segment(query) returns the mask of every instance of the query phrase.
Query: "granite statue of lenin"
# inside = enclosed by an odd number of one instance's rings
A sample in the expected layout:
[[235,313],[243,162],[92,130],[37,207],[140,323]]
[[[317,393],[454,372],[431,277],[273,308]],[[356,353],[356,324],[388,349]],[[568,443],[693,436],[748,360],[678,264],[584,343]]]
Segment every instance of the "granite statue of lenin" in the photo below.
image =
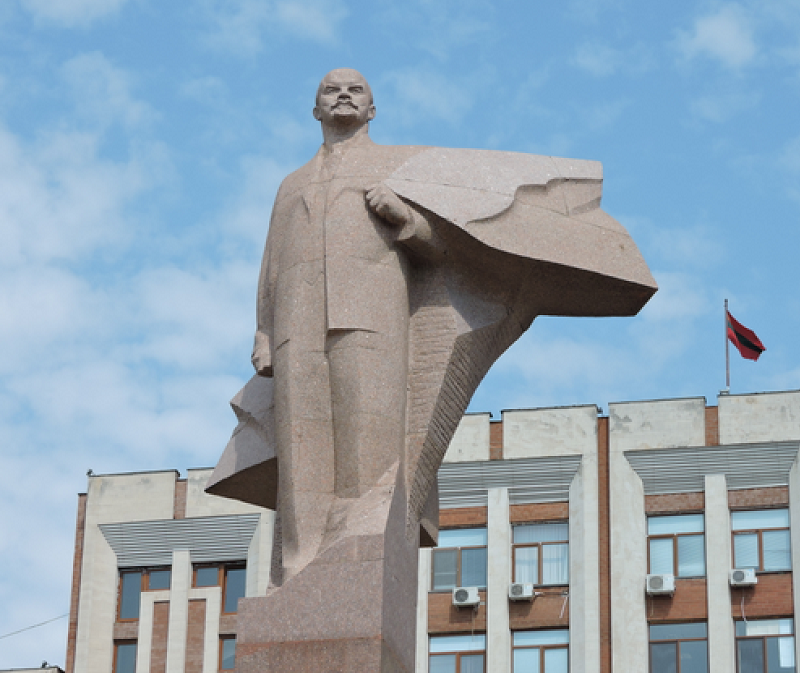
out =
[[[257,329],[252,359],[257,374],[231,402],[240,422],[208,485],[209,492],[277,509],[270,592],[262,599],[245,599],[240,612],[237,672],[272,666],[298,671],[335,663],[343,671],[411,671],[413,667],[417,548],[435,543],[438,529],[437,469],[469,400],[492,363],[527,329],[537,315],[634,315],[657,289],[647,267],[625,229],[599,208],[603,176],[599,163],[505,152],[377,145],[367,135],[375,110],[368,82],[355,70],[337,69],[325,76],[319,87],[313,114],[322,126],[324,143],[313,160],[283,180],[274,205],[258,288]],[[326,587],[326,598],[311,598],[319,586]]]

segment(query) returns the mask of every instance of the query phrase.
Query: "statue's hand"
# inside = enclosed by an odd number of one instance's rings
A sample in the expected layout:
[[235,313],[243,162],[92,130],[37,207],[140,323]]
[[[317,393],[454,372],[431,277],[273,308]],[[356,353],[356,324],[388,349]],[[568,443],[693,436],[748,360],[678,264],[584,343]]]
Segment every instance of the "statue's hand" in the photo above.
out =
[[413,221],[413,215],[410,208],[390,189],[384,183],[380,183],[368,189],[366,196],[366,201],[370,210],[392,225],[402,227]]

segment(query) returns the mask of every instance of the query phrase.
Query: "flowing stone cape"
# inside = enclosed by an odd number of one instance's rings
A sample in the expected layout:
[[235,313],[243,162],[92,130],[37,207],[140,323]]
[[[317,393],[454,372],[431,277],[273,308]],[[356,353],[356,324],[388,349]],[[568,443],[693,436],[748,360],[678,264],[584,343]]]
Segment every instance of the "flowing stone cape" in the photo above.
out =
[[[430,224],[435,242],[433,251],[409,249],[410,256],[420,258],[409,281],[410,317],[406,454],[401,461],[408,497],[409,535],[415,534],[418,521],[421,545],[435,545],[438,531],[437,471],[459,421],[480,381],[497,358],[526,330],[537,315],[584,316],[629,316],[637,313],[656,290],[656,284],[632,239],[619,223],[600,209],[603,170],[598,162],[499,151],[405,147],[410,156],[384,183],[424,215]],[[209,482],[208,492],[275,509],[277,494],[277,470],[271,378],[254,376],[231,402],[239,423]]]

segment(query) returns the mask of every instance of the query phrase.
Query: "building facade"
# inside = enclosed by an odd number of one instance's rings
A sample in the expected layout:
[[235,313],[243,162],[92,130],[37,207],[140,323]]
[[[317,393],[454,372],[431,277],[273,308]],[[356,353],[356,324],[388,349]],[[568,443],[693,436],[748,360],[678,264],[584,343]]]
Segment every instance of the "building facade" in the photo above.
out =
[[[507,411],[495,422],[486,413],[465,416],[439,472],[441,534],[438,547],[419,552],[416,673],[710,673],[787,673],[795,670],[799,652],[793,621],[800,594],[792,579],[800,557],[800,501],[800,391],[746,395],[720,395],[715,407],[702,398],[614,403],[605,415],[596,405]],[[237,596],[263,594],[268,582],[272,513],[203,494],[208,470],[194,470],[182,481],[174,471],[89,478],[89,490],[80,500],[67,673],[110,671],[117,673],[210,673],[234,666]]]

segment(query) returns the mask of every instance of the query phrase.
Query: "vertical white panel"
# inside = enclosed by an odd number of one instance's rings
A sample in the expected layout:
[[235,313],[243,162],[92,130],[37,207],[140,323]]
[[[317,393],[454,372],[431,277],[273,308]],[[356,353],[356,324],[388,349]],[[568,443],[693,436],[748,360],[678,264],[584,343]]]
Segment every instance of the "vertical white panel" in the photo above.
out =
[[493,488],[488,490],[488,527],[487,606],[487,670],[493,673],[511,673],[511,642],[509,624],[508,591],[511,575],[511,551],[508,488]]
[[188,625],[188,603],[189,591],[191,586],[192,570],[189,550],[174,550],[173,555],[171,583],[168,635],[166,665],[166,673],[183,673],[185,669]]
[[[800,567],[800,468],[796,460],[790,472],[789,479],[790,521],[791,543],[792,569],[794,579],[793,586],[793,601],[795,621],[795,634],[798,633],[798,623],[800,623],[800,587],[800,583],[795,579],[799,577]],[[800,661],[800,637],[795,635],[795,661]]]
[[584,454],[581,465],[570,487],[569,514],[570,560],[570,612],[570,673],[600,673],[600,632],[598,479],[597,454],[596,450]]
[[715,673],[735,673],[734,644],[734,627],[730,612],[730,593],[728,572],[731,567],[731,533],[727,486],[725,474],[705,475],[705,528],[707,581],[709,667]]
[[170,601],[170,591],[150,591],[142,592],[140,598],[140,607],[138,629],[136,665],[136,673],[150,673],[152,651],[152,642],[154,618],[154,603],[159,602]]
[[246,597],[264,596],[268,587],[271,563],[272,544],[274,520],[274,512],[265,509],[261,514],[248,550],[247,559],[247,568],[245,593]]
[[430,548],[423,548],[419,550],[418,572],[416,640],[415,673],[428,673],[429,654],[428,649],[428,587],[430,586],[432,566],[432,553]]

